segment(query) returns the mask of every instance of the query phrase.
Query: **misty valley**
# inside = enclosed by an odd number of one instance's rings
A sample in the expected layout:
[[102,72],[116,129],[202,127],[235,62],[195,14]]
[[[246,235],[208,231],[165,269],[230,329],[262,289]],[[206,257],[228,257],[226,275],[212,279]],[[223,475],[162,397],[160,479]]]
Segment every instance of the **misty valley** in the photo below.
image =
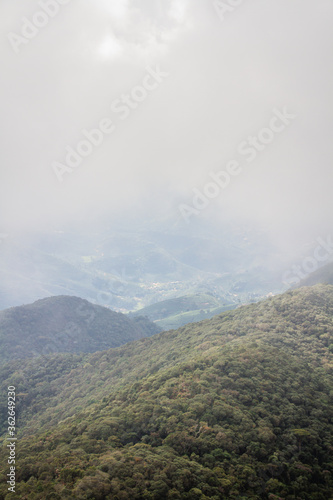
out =
[[250,2],[242,0],[0,0],[0,104],[0,500],[333,500],[333,234],[332,230],[333,2],[328,0],[261,0]]

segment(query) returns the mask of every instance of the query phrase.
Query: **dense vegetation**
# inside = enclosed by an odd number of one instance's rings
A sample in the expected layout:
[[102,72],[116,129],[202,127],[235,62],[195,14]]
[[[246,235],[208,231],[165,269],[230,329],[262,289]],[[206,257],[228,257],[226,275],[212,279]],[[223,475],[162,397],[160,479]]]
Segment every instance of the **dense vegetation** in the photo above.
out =
[[[157,499],[269,499],[328,500],[333,496],[332,422],[333,374],[333,287],[328,284],[289,292],[265,301],[227,312],[208,320],[139,340],[118,348],[86,355],[57,354],[4,365],[0,370],[1,386],[16,385],[18,393],[19,431],[16,493],[7,494],[5,452],[1,467],[0,498],[21,499]],[[7,437],[3,426],[2,436]]]
[[94,352],[118,346],[137,339],[157,333],[160,329],[151,322],[145,318],[139,317],[132,319],[103,307],[94,305],[85,300],[70,296],[57,296],[36,301],[35,303],[11,308],[0,312],[0,363],[12,359],[23,358],[58,352],[66,353]]

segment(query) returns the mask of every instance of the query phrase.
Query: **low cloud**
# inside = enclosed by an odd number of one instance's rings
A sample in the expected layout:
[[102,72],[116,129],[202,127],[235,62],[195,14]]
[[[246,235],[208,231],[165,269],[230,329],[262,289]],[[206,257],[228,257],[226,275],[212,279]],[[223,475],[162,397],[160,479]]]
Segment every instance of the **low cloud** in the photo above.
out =
[[[109,1],[79,3],[73,0],[62,7],[16,55],[8,37],[9,33],[22,34],[22,17],[33,22],[35,13],[42,8],[40,3],[27,0],[15,4],[7,0],[1,3],[1,54],[3,63],[2,98],[2,164],[0,200],[2,232],[38,230],[49,226],[60,227],[87,219],[115,218],[120,214],[140,213],[144,216],[176,217],[178,205],[191,199],[193,187],[204,187],[210,172],[218,172],[239,155],[239,144],[261,130],[271,120],[272,109],[285,107],[298,117],[290,128],[271,142],[218,197],[212,200],[208,212],[198,217],[210,217],[217,225],[226,220],[249,220],[268,231],[283,247],[296,246],[320,234],[328,234],[332,209],[330,188],[332,182],[330,134],[333,115],[331,98],[332,59],[330,52],[333,37],[330,22],[333,5],[323,0],[315,5],[308,0],[243,3],[221,22],[213,2]],[[63,183],[59,183],[51,167],[54,162],[65,162],[66,147],[75,148],[82,139],[82,131],[96,128],[104,117],[110,117],[110,104],[143,83],[147,66],[159,67],[170,76],[148,96],[112,134],[106,134],[102,144],[88,155]]]

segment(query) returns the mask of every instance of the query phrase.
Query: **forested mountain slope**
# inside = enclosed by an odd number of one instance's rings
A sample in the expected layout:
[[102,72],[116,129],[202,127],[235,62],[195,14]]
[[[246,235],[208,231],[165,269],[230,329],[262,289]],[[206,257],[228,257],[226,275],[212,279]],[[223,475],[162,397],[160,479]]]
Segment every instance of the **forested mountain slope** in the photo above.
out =
[[161,330],[145,318],[129,318],[123,314],[114,312],[104,307],[94,305],[83,299],[71,296],[56,296],[36,301],[32,304],[15,307],[0,311],[0,363],[11,359],[37,356],[59,352],[64,353],[95,352],[118,346],[137,339],[157,333]]
[[[56,355],[11,363],[2,367],[0,372],[1,386],[15,385],[18,395],[17,400],[19,449],[16,493],[9,498],[150,499],[302,499],[331,499],[333,492],[332,426],[333,372],[333,286],[319,285],[311,288],[302,288],[264,301],[227,312],[208,320],[139,340],[118,348],[87,355]],[[6,496],[6,457],[3,453],[0,499]],[[7,437],[4,425],[2,435]]]

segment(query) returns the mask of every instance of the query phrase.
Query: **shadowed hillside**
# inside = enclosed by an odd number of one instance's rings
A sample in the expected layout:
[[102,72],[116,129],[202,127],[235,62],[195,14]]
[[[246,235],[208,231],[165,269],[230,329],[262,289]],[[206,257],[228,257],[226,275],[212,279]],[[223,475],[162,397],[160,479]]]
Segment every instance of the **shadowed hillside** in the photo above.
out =
[[121,345],[133,340],[156,333],[161,330],[145,318],[131,319],[121,313],[117,313],[103,307],[94,305],[85,300],[70,296],[58,296],[39,300],[32,304],[11,308],[0,312],[0,362],[16,358],[24,358],[58,352],[66,353],[93,352]]

